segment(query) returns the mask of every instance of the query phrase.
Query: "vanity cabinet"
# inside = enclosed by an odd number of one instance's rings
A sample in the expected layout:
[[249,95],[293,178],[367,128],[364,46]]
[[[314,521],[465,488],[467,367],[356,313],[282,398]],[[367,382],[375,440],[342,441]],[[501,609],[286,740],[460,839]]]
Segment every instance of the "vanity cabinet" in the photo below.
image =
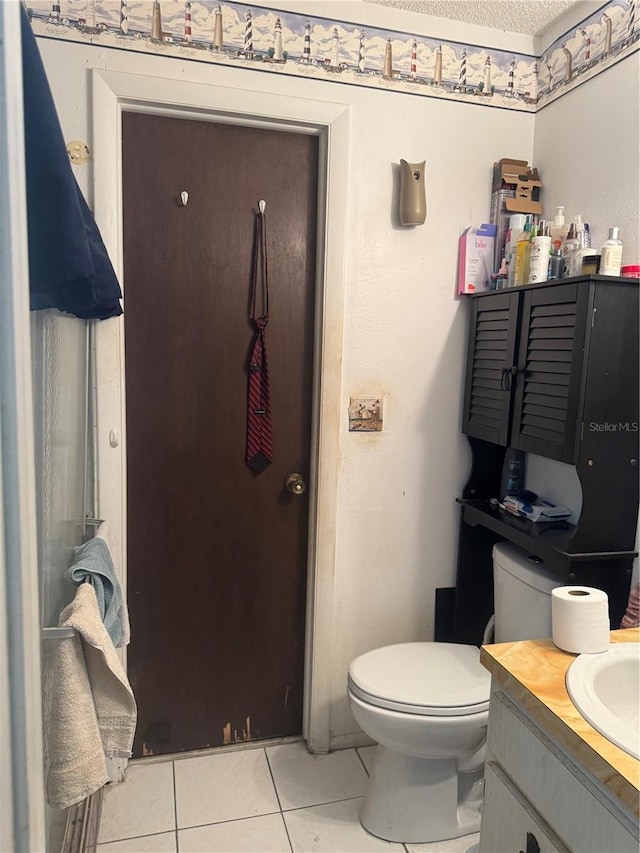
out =
[[484,801],[478,853],[546,853],[550,851],[582,853],[637,853],[639,846],[637,818],[602,785],[587,769],[583,767],[518,703],[493,678],[490,707]]
[[[492,546],[498,541],[508,539],[543,561],[562,583],[600,587],[609,594],[611,629],[618,628],[628,599],[638,515],[639,427],[639,280],[600,276],[583,276],[499,291],[479,293],[466,298],[470,308],[469,340],[462,431],[467,435],[472,453],[472,470],[459,500],[461,515],[457,574],[452,628],[438,632],[437,638],[479,645],[493,608]],[[574,466],[582,488],[582,506],[578,522],[533,523],[500,510],[490,499],[500,498],[500,478],[507,446]]]

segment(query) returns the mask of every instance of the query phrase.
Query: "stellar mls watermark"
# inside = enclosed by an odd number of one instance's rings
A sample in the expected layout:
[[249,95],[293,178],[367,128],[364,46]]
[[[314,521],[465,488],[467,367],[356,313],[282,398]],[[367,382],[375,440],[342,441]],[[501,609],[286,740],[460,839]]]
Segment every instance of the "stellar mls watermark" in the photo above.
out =
[[620,422],[616,423],[602,422],[590,422],[589,429],[592,432],[624,432],[637,433],[639,430],[639,426],[638,422]]

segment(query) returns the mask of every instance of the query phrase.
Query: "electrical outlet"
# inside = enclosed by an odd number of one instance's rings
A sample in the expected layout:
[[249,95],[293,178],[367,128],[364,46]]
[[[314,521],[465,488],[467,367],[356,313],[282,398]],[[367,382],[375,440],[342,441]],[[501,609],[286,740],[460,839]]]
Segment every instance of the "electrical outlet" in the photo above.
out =
[[349,431],[365,432],[374,431],[382,431],[383,420],[382,417],[382,398],[370,397],[359,397],[357,398],[350,398],[349,409]]

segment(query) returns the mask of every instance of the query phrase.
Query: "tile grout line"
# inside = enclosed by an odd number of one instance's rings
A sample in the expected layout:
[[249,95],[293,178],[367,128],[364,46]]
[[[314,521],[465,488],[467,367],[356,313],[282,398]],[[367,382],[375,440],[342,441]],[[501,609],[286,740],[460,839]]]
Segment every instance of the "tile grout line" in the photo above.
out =
[[282,812],[283,811],[281,802],[272,768],[269,759],[266,748],[263,748],[263,750],[274,789],[278,805],[278,809]]
[[177,819],[177,795],[176,782],[175,761],[171,761],[172,769],[173,791],[174,815],[174,825],[175,841],[176,853],[179,853],[179,839]]
[[111,839],[107,841],[101,841],[97,846],[97,848],[110,844],[125,842],[125,841],[138,840],[144,838],[149,838],[169,834],[171,834],[172,830],[160,830],[162,831],[145,833],[141,835],[137,835]]
[[283,814],[287,814],[291,812],[314,808],[318,808],[325,805],[330,805],[343,802],[347,802],[353,800],[362,799],[362,795],[358,795],[351,797],[346,797],[338,799],[325,801],[317,803],[311,803],[306,805],[285,809],[283,810]]
[[263,748],[269,771],[275,791],[281,818],[285,831],[291,853],[294,853],[292,843],[282,807],[275,779],[266,748]]

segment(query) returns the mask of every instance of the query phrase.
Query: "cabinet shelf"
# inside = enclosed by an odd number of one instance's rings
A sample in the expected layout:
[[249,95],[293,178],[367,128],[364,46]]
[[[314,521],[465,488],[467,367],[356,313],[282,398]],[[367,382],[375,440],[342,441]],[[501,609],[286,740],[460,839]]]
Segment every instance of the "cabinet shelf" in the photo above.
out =
[[487,500],[465,500],[458,497],[457,501],[463,508],[463,521],[472,526],[479,524],[542,558],[552,570],[556,567],[566,573],[568,563],[598,560],[617,560],[636,557],[637,552],[624,550],[593,552],[574,552],[570,549],[572,537],[576,529],[575,525],[565,521],[537,523],[516,516],[498,507],[494,508]]

